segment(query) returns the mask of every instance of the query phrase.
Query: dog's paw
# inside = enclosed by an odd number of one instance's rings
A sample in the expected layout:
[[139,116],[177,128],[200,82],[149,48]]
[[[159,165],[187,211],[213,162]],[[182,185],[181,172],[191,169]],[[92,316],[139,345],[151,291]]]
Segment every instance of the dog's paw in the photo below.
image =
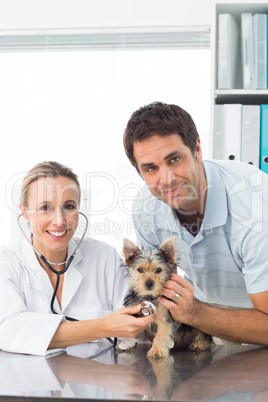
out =
[[210,342],[206,341],[202,341],[198,340],[200,341],[196,341],[189,345],[189,349],[196,352],[200,352],[209,349],[211,346]]
[[125,338],[116,346],[117,350],[122,351],[128,351],[132,350],[135,346],[137,344],[138,340],[134,338]]
[[167,348],[159,348],[152,346],[152,348],[148,351],[147,356],[147,357],[154,358],[165,358],[169,356],[169,349]]
[[160,368],[160,372],[162,369],[162,374],[164,369],[165,373],[169,367],[173,366],[174,362],[174,358],[170,355],[166,358],[159,359],[159,360],[155,358],[149,357],[147,353],[147,357],[150,362],[155,370],[156,366],[158,368]]

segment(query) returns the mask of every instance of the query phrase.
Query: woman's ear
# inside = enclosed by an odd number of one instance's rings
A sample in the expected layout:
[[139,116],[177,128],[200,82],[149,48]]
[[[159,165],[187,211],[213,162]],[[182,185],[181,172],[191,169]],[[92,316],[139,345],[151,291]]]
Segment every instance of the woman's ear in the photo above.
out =
[[23,217],[27,220],[29,220],[29,217],[26,211],[26,207],[21,203],[20,204],[20,210],[22,215],[23,213]]

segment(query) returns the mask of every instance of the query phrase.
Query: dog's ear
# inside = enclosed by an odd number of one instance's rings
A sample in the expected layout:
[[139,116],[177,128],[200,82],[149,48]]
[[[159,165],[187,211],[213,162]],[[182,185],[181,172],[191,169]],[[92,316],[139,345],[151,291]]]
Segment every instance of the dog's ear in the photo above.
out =
[[177,254],[175,246],[175,238],[173,237],[166,240],[161,244],[159,248],[163,253],[165,260],[170,263],[177,264]]
[[123,241],[123,255],[127,266],[130,266],[135,258],[143,252],[133,243],[133,242],[128,239],[125,238]]

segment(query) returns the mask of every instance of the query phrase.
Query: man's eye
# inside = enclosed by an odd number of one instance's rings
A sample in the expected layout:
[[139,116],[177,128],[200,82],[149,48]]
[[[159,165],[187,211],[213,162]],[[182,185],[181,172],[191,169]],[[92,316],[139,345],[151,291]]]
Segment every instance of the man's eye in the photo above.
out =
[[180,159],[180,157],[173,157],[170,161],[171,164],[178,162]]
[[152,166],[147,168],[146,167],[146,172],[151,172],[155,170],[156,170],[156,166]]

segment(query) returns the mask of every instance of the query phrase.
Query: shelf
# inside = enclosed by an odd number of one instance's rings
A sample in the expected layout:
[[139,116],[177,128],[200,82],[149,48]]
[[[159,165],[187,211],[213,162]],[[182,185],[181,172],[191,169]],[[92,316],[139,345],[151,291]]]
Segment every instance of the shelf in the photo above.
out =
[[[259,105],[268,104],[268,89],[254,89],[248,90],[242,89],[242,71],[241,50],[241,39],[239,39],[240,45],[238,45],[236,65],[236,74],[235,81],[233,85],[233,89],[217,89],[218,81],[218,28],[219,14],[229,13],[236,19],[239,36],[241,35],[241,13],[250,13],[253,15],[259,13],[268,15],[268,0],[213,0],[214,6],[213,20],[212,22],[211,29],[212,71],[211,78],[212,86],[211,84],[212,94],[211,98],[212,108],[210,138],[210,156],[213,158],[214,151],[215,137],[219,133],[215,131],[218,129],[219,125],[215,127],[214,116],[214,105],[232,104],[251,105]],[[235,136],[242,135],[237,132],[233,134]],[[220,121],[220,123],[219,124],[224,124]]]
[[255,104],[268,104],[268,90],[251,90],[237,89],[232,90],[215,90],[215,103],[218,104],[233,103],[250,104],[254,105]]
[[254,2],[248,2],[248,3],[244,1],[240,3],[238,2],[233,2],[229,3],[224,1],[224,3],[217,3],[216,8],[217,15],[223,13],[231,13],[237,20],[239,22],[241,18],[241,13],[254,13],[252,14],[259,13],[268,13],[268,6],[267,1],[263,2],[258,1]]

